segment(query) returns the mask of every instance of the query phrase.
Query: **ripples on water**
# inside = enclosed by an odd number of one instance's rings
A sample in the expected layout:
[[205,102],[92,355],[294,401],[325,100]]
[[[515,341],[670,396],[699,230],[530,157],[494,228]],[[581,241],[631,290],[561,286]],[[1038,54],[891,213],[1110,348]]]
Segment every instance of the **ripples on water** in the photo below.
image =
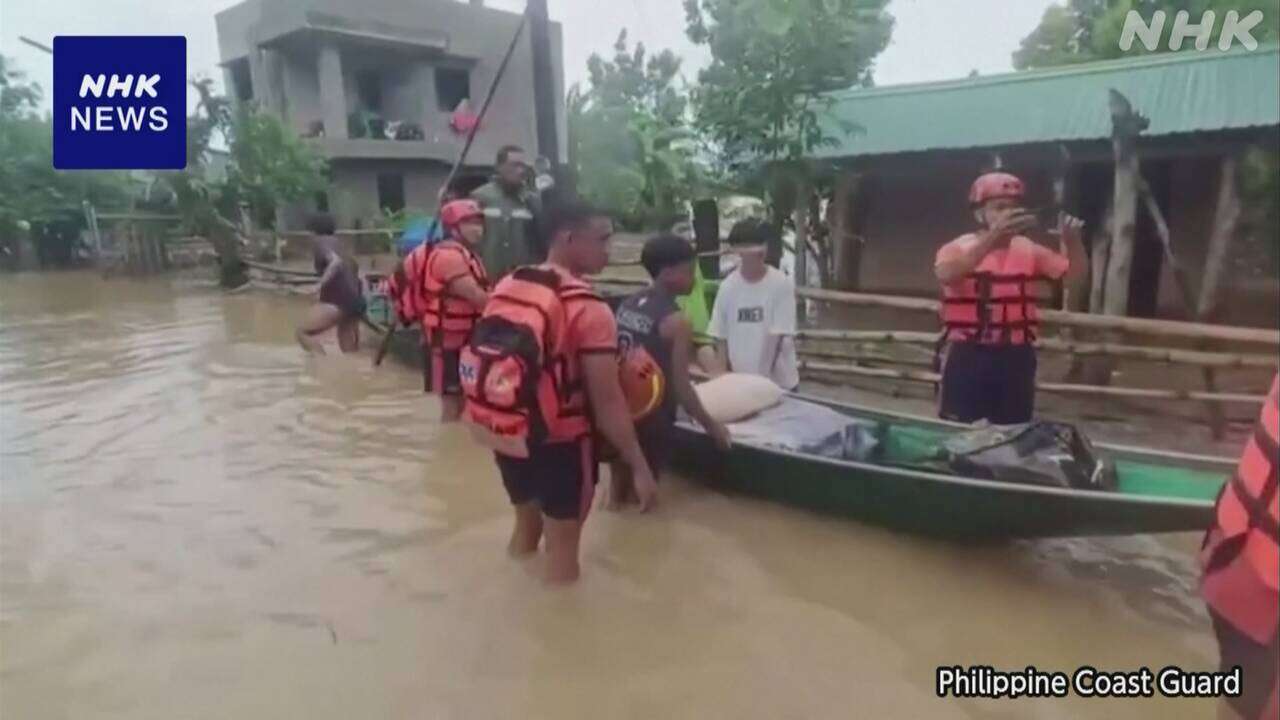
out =
[[502,556],[510,513],[491,463],[458,429],[437,427],[414,372],[390,363],[375,372],[365,356],[306,359],[293,343],[291,323],[304,306],[297,300],[259,295],[225,296],[202,285],[115,280],[75,273],[0,277],[0,718],[145,718],[928,717],[1205,717],[1213,707],[1193,700],[956,702],[932,695],[937,664],[1056,668],[1214,665],[1213,645],[1194,588],[1193,537],[1057,541],[974,548],[934,543],[709,491],[676,479],[664,485],[664,507],[650,517],[593,515],[586,531],[583,582],[571,591],[546,591],[530,569]]

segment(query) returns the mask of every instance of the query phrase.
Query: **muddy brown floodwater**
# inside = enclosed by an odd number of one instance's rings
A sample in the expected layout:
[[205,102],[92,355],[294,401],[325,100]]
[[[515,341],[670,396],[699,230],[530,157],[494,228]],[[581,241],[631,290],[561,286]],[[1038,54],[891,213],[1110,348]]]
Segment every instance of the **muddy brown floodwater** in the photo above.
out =
[[677,477],[664,484],[661,511],[649,516],[594,514],[585,533],[583,582],[568,590],[550,590],[503,554],[510,512],[491,460],[455,428],[439,428],[414,371],[391,363],[375,371],[365,356],[305,359],[292,340],[292,322],[304,308],[302,300],[250,294],[228,296],[192,282],[110,280],[76,273],[0,277],[0,718],[19,720],[66,718],[348,719],[353,718],[1201,718],[1213,716],[1212,702],[1192,700],[939,700],[934,693],[935,666],[980,664],[1012,669],[1213,667],[1217,655],[1195,587],[1194,536],[1059,541],[972,547],[938,543],[714,492]]

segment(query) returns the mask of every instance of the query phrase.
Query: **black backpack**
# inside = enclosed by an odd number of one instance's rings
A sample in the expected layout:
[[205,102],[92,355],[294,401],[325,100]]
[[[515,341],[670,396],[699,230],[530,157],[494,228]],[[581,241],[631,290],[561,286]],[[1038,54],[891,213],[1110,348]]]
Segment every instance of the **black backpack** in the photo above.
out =
[[1005,482],[1065,488],[1096,490],[1112,490],[1117,486],[1114,467],[1097,456],[1091,443],[1078,429],[1069,424],[1045,421],[1036,421],[1026,424],[1007,426],[991,426],[958,433],[947,440],[941,450],[942,458],[951,471],[961,476]]

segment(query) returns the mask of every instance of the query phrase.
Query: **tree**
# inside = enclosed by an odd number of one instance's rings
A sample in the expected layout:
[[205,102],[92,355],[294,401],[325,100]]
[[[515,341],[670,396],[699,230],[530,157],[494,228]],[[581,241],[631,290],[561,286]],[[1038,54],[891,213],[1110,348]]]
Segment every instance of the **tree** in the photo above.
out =
[[574,87],[569,96],[570,155],[583,196],[614,213],[629,227],[664,227],[685,214],[685,205],[706,173],[697,161],[695,135],[689,125],[687,92],[678,87],[680,60],[668,50],[649,57],[642,43],[630,50],[624,29],[616,40],[612,60],[594,54],[587,60],[590,83],[587,90]]
[[[685,0],[688,37],[711,50],[712,63],[700,73],[694,101],[698,126],[716,143],[724,163],[732,169],[760,172],[768,194],[775,223],[780,227],[793,208],[801,210],[795,224],[802,240],[808,225],[809,195],[813,189],[812,168],[803,161],[817,149],[838,141],[822,120],[830,117],[831,91],[872,84],[872,60],[887,46],[894,21],[885,10],[888,0]],[[771,251],[771,261],[777,261],[781,248]],[[830,254],[817,247],[820,258]]]
[[216,141],[226,143],[230,155],[226,178],[214,186],[218,209],[226,215],[236,215],[240,203],[247,203],[256,224],[274,226],[276,210],[285,205],[312,197],[325,187],[326,162],[276,117],[259,111],[251,104],[234,107],[228,98],[214,93],[211,79],[193,80],[192,85],[200,99],[194,116],[188,119],[187,172],[204,177],[211,148]]
[[[84,225],[83,203],[87,201],[106,208],[119,207],[127,202],[130,180],[124,173],[92,171],[60,172],[53,168],[51,120],[35,113],[43,92],[37,84],[27,82],[23,73],[15,69],[0,55],[0,252],[12,259],[34,249],[42,264],[67,265],[73,260],[75,244]],[[21,244],[27,237],[33,242],[32,248],[24,249]]]
[[837,140],[825,131],[819,116],[833,103],[826,93],[859,85],[871,85],[872,60],[887,46],[893,19],[885,12],[886,0],[685,0],[688,36],[696,43],[708,45],[713,62],[701,72],[694,98],[699,125],[713,137],[730,161],[793,161]]
[[[1280,34],[1280,0],[1066,0],[1064,4],[1055,4],[1047,8],[1039,25],[1025,38],[1013,56],[1014,68],[1024,69],[1054,66],[1129,56],[1147,52],[1139,41],[1128,51],[1121,50],[1119,42],[1127,15],[1135,10],[1149,21],[1157,10],[1166,12],[1165,40],[1179,11],[1188,11],[1191,22],[1198,23],[1206,11],[1215,11],[1215,32],[1223,27],[1227,11],[1236,10],[1242,18],[1257,10],[1263,13],[1263,22],[1250,32],[1261,43],[1275,40]],[[1189,42],[1183,44],[1183,50],[1194,49],[1195,45]],[[1167,42],[1162,42],[1157,52],[1167,50]]]
[[[276,210],[284,205],[311,197],[325,186],[325,162],[275,117],[258,111],[251,106],[234,107],[228,99],[214,93],[211,80],[201,79],[191,83],[200,98],[195,113],[187,119],[187,166],[185,170],[166,175],[188,230],[208,238],[219,255],[221,267],[221,283],[226,287],[236,287],[246,280],[244,267],[239,257],[240,229],[228,217],[236,217],[241,203],[247,204],[254,219],[265,226],[273,226]],[[218,140],[226,142],[230,151],[230,161],[225,179],[211,179],[207,172],[211,146]]]

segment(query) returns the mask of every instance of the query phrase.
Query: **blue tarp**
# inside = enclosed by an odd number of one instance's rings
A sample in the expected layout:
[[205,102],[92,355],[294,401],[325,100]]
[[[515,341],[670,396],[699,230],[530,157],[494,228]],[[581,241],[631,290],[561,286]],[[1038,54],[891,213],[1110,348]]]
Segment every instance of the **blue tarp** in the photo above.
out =
[[433,243],[443,236],[443,230],[433,217],[421,217],[409,221],[397,243],[397,252],[402,258],[415,248],[427,241],[429,236]]

